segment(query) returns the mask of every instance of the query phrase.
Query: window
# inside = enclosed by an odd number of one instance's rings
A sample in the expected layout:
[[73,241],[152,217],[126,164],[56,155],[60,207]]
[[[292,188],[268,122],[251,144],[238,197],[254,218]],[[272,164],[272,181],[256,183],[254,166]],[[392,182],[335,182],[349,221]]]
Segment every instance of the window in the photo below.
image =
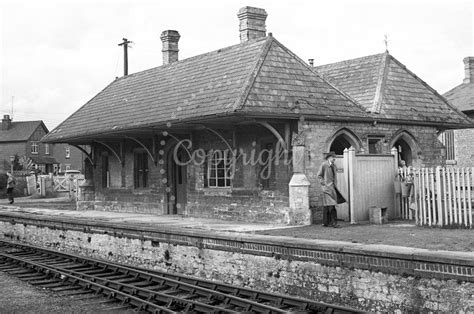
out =
[[48,155],[50,154],[49,145],[50,144],[45,144],[45,154]]
[[135,188],[144,188],[148,186],[147,182],[148,176],[148,156],[146,152],[136,152],[134,155],[134,184]]
[[212,156],[210,156],[208,163],[207,180],[208,178],[208,187],[231,187],[232,169],[232,162],[230,158],[230,152],[227,150],[222,151],[218,150],[212,152]]
[[68,145],[65,149],[65,158],[70,158],[70,148]]
[[454,132],[453,130],[450,130],[443,132],[440,139],[444,146],[445,146],[446,152],[446,160],[455,160],[455,153],[454,136]]
[[35,141],[31,143],[31,153],[34,154],[38,154],[38,143]]
[[368,141],[369,154],[382,154],[383,152],[383,138],[379,137],[370,137],[369,136]]

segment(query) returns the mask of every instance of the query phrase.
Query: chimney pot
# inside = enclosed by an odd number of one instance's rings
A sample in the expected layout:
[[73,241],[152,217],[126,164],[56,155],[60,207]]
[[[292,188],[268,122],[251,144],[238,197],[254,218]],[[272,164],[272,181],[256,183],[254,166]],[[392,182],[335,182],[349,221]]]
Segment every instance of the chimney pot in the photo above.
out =
[[474,83],[474,57],[467,57],[463,59],[463,60],[465,67],[465,77],[463,81],[463,83],[467,84],[470,83]]
[[2,124],[1,129],[3,130],[7,130],[11,128],[11,120],[9,115],[4,115],[2,120]]
[[240,21],[239,32],[240,30],[240,41],[245,42],[254,39],[261,38],[266,36],[266,27],[265,23],[267,15],[266,11],[264,9],[246,6],[240,9],[237,15]]
[[178,48],[178,44],[180,37],[179,31],[171,30],[167,30],[162,32],[160,38],[162,42],[162,49],[163,65],[178,61],[178,54],[179,50]]

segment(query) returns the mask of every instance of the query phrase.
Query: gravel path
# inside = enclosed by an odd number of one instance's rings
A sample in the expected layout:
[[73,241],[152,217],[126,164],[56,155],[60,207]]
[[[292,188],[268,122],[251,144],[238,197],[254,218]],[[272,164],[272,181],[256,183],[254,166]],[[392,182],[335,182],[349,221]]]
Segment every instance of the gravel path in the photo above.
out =
[[[0,271],[0,313],[17,314],[43,314],[86,313],[105,313],[106,306],[102,305],[84,305],[91,301],[85,301],[75,300],[75,296],[67,297],[61,297],[50,290],[35,287],[3,272]],[[112,313],[132,313],[123,311],[119,312],[115,311]]]

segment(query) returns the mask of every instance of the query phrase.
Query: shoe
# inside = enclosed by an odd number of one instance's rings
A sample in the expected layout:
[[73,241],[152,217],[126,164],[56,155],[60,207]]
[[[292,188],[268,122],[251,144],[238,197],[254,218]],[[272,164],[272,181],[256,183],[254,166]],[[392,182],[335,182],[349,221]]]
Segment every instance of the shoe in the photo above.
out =
[[14,201],[10,201],[9,204],[13,204]]
[[331,226],[334,228],[340,228],[340,225],[335,224]]

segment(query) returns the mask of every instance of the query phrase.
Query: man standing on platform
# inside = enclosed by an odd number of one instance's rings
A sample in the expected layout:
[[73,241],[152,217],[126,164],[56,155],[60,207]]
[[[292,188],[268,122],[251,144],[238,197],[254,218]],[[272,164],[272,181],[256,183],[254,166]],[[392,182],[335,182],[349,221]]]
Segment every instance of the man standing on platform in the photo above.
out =
[[9,201],[10,204],[13,204],[14,200],[14,198],[13,194],[16,183],[16,181],[12,174],[9,172],[7,172],[8,179],[7,180],[7,194]]
[[317,175],[319,181],[322,187],[323,193],[323,226],[328,227],[328,226],[338,228],[337,221],[337,213],[335,205],[340,204],[345,202],[344,198],[337,189],[336,184],[337,184],[335,159],[336,155],[333,151],[324,154],[325,161],[321,165]]

